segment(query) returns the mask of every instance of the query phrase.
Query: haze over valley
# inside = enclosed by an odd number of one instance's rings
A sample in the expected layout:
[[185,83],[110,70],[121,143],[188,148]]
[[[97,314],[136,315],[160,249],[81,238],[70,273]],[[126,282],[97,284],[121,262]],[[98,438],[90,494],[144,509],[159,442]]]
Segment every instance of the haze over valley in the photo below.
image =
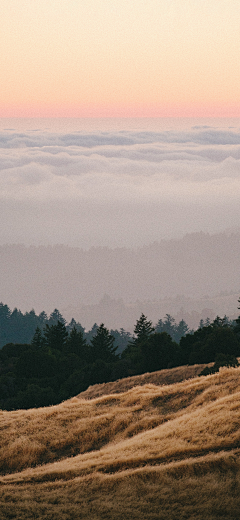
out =
[[109,327],[131,330],[136,319],[144,311],[154,322],[168,313],[180,319],[184,318],[191,327],[197,327],[200,319],[208,317],[212,319],[218,314],[236,317],[238,300],[240,289],[240,232],[210,235],[201,232],[187,235],[182,239],[163,240],[137,249],[120,248],[112,249],[104,247],[92,248],[87,251],[66,246],[34,246],[12,245],[0,246],[0,255],[1,269],[0,274],[1,300],[12,308],[16,307],[28,312],[32,307],[37,312],[44,310],[49,313],[57,307],[69,321],[73,317],[88,329],[95,323],[103,322]]

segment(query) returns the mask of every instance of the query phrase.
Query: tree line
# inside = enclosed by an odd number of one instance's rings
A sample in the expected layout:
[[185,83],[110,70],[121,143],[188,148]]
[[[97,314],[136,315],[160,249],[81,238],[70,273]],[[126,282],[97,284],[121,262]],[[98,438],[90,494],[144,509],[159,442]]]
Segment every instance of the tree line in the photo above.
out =
[[[197,331],[190,331],[183,321],[178,324],[169,314],[154,327],[143,313],[137,321],[132,335],[122,329],[118,331],[109,330],[103,325],[95,325],[87,334],[81,325],[73,320],[67,325],[60,313],[56,309],[49,317],[45,314],[43,322],[37,325],[29,342],[10,342],[5,344],[0,351],[0,408],[8,410],[45,406],[56,404],[87,389],[89,385],[111,381],[125,377],[188,364],[215,362],[215,370],[222,364],[236,366],[237,358],[240,354],[240,316],[232,323],[226,318],[216,318],[211,324],[208,320],[201,322]],[[183,335],[178,338],[181,330]]]
[[[47,326],[56,325],[59,321],[65,325],[69,334],[74,326],[82,331],[87,342],[90,341],[97,331],[98,326],[95,322],[90,331],[86,331],[84,327],[78,322],[72,319],[68,324],[57,308],[48,316],[46,312],[42,311],[38,316],[33,309],[29,312],[23,313],[19,309],[15,308],[12,312],[7,304],[0,303],[0,349],[8,343],[30,343],[37,327],[42,330]],[[177,342],[187,333],[191,332],[186,322],[182,319],[178,324],[170,314],[166,314],[165,318],[159,320],[155,327],[156,332],[166,332],[171,335],[172,339]],[[126,347],[132,335],[121,327],[120,331],[111,329],[111,333],[116,340],[118,353],[121,353]]]

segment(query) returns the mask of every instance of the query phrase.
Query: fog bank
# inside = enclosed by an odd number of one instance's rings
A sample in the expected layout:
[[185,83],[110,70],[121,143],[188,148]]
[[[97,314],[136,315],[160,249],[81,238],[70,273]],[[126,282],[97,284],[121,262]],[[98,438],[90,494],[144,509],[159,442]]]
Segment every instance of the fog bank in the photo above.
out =
[[73,130],[35,128],[24,130],[2,128],[0,132],[0,216],[1,220],[0,243],[47,244],[60,243],[87,249],[93,246],[124,247],[137,247],[165,238],[180,237],[187,233],[201,230],[213,233],[232,227],[240,226],[240,131],[236,119],[235,127],[221,126],[198,125],[167,129],[161,124],[157,130],[157,122],[153,130],[147,127],[136,130],[123,125],[121,129],[91,130],[76,130],[76,122]]

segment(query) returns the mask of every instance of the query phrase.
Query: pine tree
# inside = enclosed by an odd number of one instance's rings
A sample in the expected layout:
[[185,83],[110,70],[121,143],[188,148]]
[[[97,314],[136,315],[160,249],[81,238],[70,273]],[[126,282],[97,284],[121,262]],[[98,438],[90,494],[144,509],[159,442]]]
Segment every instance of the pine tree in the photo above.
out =
[[35,331],[34,335],[32,339],[31,344],[32,345],[37,348],[42,347],[44,342],[44,340],[41,329],[38,326]]
[[57,325],[59,321],[61,324],[66,325],[66,321],[63,317],[59,310],[55,308],[53,312],[51,313],[49,317],[48,324],[49,326],[53,325]]
[[147,320],[147,317],[142,313],[140,317],[137,321],[134,329],[134,333],[136,337],[133,341],[133,343],[138,343],[149,338],[149,337],[154,331],[154,327],[152,326],[152,322]]
[[116,361],[117,356],[115,353],[117,349],[114,345],[115,338],[111,335],[108,329],[102,323],[98,328],[95,336],[91,340],[91,352],[93,361],[99,359],[103,360],[107,362]]
[[44,342],[48,347],[62,351],[64,349],[68,336],[68,334],[65,326],[62,322],[58,321],[56,325],[53,325],[49,326],[48,323],[44,329]]
[[83,332],[81,330],[77,330],[76,326],[74,326],[71,331],[69,335],[67,340],[66,347],[67,352],[70,352],[75,354],[84,360],[87,356],[87,351],[90,348],[86,345],[86,341],[83,336]]
[[186,334],[190,333],[190,330],[186,322],[182,319],[175,328],[175,333],[172,339],[178,343],[180,342],[181,337],[186,336]]

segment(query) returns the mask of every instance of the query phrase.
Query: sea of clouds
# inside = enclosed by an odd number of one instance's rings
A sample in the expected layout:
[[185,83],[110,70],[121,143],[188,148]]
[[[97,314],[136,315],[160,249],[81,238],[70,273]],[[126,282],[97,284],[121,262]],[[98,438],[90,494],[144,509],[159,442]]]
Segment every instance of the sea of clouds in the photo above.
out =
[[122,246],[135,247],[165,238],[178,237],[190,232],[203,230],[211,233],[240,226],[240,128],[220,128],[216,126],[196,125],[188,128],[156,131],[146,129],[138,130],[126,129],[64,132],[39,129],[20,130],[3,128],[0,132],[0,243],[51,244],[62,243],[87,248],[100,245],[114,247]]

